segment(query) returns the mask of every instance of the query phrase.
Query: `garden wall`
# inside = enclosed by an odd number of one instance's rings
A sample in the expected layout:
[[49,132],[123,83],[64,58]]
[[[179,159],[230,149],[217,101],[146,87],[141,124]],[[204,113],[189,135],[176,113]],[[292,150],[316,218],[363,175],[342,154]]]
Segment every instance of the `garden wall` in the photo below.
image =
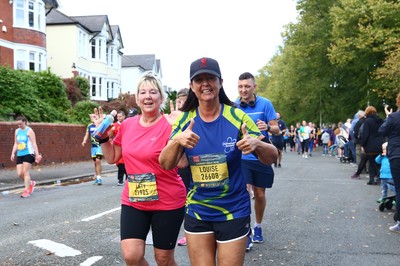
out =
[[[42,165],[57,163],[70,162],[86,160],[90,160],[90,139],[83,148],[81,145],[86,131],[86,126],[82,125],[70,124],[33,123],[32,123],[28,124],[35,131],[39,152],[43,155]],[[11,161],[10,159],[13,146],[15,130],[17,126],[16,122],[0,122],[0,170],[6,168],[15,167],[15,162]]]

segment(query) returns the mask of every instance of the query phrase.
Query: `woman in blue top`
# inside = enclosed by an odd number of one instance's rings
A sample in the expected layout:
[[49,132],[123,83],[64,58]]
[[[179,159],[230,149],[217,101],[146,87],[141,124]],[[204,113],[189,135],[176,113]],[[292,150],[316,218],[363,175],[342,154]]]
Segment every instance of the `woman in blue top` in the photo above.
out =
[[11,156],[11,160],[14,161],[16,156],[17,169],[17,173],[20,178],[24,181],[25,188],[21,196],[23,198],[29,197],[33,191],[36,183],[31,180],[30,174],[30,170],[33,162],[39,163],[42,158],[38,150],[35,133],[31,128],[27,126],[27,119],[23,116],[18,116],[16,120],[18,127],[15,131],[15,139],[13,147]]
[[161,166],[167,169],[172,169],[177,165],[182,156],[186,156],[190,166],[192,179],[190,190],[187,196],[184,225],[191,265],[243,265],[247,238],[250,228],[250,217],[251,209],[249,193],[247,192],[245,179],[242,175],[240,162],[242,154],[255,153],[261,162],[271,165],[277,158],[277,150],[273,145],[261,141],[264,137],[250,117],[235,106],[228,98],[223,89],[220,69],[217,61],[210,58],[201,58],[191,63],[190,74],[190,89],[187,100],[181,109],[182,113],[175,121],[170,140],[161,153],[159,159]]

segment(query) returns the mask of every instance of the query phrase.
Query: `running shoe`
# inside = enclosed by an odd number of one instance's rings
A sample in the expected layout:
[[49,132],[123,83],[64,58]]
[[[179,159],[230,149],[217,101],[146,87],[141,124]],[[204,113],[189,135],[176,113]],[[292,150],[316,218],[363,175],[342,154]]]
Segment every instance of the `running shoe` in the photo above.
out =
[[186,246],[187,244],[186,237],[182,237],[178,242],[178,245],[181,246]]
[[96,178],[96,179],[93,183],[93,185],[102,185],[102,179],[100,178]]
[[125,184],[123,182],[119,182],[118,181],[117,186],[123,186]]
[[255,227],[254,229],[254,233],[252,242],[257,243],[261,243],[265,240],[263,240],[262,232],[262,228],[260,227]]
[[253,246],[251,235],[249,233],[246,246],[246,251],[250,251]]
[[400,221],[398,221],[396,225],[390,227],[389,230],[393,232],[400,233]]
[[26,198],[30,196],[29,190],[24,190],[22,194],[21,195],[22,198]]
[[36,182],[31,180],[31,183],[28,190],[30,195],[31,194],[32,194],[34,190],[36,183]]

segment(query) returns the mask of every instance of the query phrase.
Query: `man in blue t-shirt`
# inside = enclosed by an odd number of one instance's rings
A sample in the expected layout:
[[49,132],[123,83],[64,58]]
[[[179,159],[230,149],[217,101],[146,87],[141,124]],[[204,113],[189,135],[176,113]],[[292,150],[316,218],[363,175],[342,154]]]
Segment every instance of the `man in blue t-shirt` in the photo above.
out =
[[[239,76],[238,85],[238,90],[240,98],[236,100],[238,107],[250,116],[264,136],[269,140],[269,133],[274,134],[278,134],[280,130],[279,129],[276,117],[276,112],[270,100],[255,94],[256,85],[254,76],[250,72],[245,72]],[[274,172],[271,166],[263,164],[252,154],[247,155],[242,155],[242,172],[246,179],[247,187],[249,192],[253,191],[255,201],[254,205],[256,221],[255,220],[252,242],[259,243],[264,241],[262,234],[262,222],[266,206],[266,198],[265,194],[266,188],[271,188],[274,180]],[[248,250],[252,247],[252,243],[248,242],[246,249]]]

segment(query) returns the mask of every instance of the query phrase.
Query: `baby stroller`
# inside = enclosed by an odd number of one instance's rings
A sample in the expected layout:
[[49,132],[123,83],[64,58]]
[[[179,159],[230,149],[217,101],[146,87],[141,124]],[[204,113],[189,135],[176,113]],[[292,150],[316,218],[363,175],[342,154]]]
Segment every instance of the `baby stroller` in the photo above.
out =
[[337,149],[338,151],[338,146],[337,144],[333,144],[329,146],[328,151],[329,156],[336,156],[338,154]]
[[[348,148],[348,155],[347,157],[343,156],[340,158],[340,162],[343,163],[349,163],[354,162],[353,155],[350,148],[349,150]],[[343,150],[344,150],[344,146],[348,141],[344,136],[340,135],[338,135],[339,148]]]
[[[390,196],[384,197],[378,201],[379,205],[379,209],[382,213],[385,209],[390,210],[395,206],[396,202],[396,195],[394,195]],[[398,221],[398,215],[396,211],[393,217],[395,221]],[[387,183],[394,186],[394,184],[390,182]]]
[[[396,205],[396,196],[387,196],[389,197],[382,198],[382,199],[379,206],[379,209],[382,213],[385,209],[390,210]],[[393,217],[394,221],[398,221],[400,219],[399,215],[395,210],[395,212]]]
[[390,210],[391,210],[396,203],[396,196],[394,195],[395,196],[390,196],[382,198],[380,202],[379,209],[382,213],[385,209]]

